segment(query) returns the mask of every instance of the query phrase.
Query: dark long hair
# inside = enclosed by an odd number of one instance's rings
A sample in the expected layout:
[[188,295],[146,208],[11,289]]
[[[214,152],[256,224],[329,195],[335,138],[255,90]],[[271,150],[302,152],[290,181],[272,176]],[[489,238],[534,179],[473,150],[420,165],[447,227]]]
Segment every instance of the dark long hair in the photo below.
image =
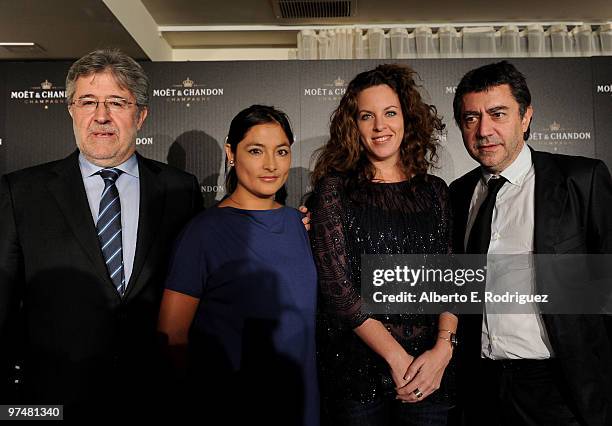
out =
[[[294,137],[288,116],[282,111],[271,106],[259,105],[255,104],[241,111],[232,119],[228,135],[225,142],[230,145],[231,152],[235,153],[238,145],[244,138],[248,131],[253,127],[257,125],[275,123],[280,125],[291,145],[294,141]],[[226,174],[226,194],[230,194],[234,192],[237,186],[237,175],[234,167],[229,167],[227,157],[225,162]],[[287,197],[286,186],[284,185],[275,193],[275,200],[284,205]]]
[[327,143],[316,152],[317,159],[311,179],[313,189],[324,176],[330,173],[340,173],[345,175],[351,183],[356,184],[374,179],[375,169],[368,158],[360,140],[360,135],[357,124],[357,116],[358,110],[357,97],[361,91],[374,86],[387,85],[395,91],[399,98],[404,120],[404,136],[400,148],[400,167],[406,176],[425,174],[435,161],[438,139],[445,126],[437,113],[435,106],[427,104],[423,101],[415,81],[417,73],[408,66],[395,64],[385,64],[359,74],[350,82],[338,106],[331,115],[330,137]]

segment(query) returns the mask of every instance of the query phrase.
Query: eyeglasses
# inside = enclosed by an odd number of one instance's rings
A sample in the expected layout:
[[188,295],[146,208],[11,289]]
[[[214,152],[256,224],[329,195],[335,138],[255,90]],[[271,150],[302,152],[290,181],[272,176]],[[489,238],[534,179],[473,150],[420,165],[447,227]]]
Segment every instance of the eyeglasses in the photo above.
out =
[[99,100],[95,98],[79,98],[69,104],[74,105],[81,110],[85,112],[92,112],[96,111],[99,103],[103,103],[105,107],[108,111],[115,112],[121,112],[125,111],[129,109],[131,105],[139,105],[136,103],[127,101],[126,99],[120,98],[108,98],[103,101]]

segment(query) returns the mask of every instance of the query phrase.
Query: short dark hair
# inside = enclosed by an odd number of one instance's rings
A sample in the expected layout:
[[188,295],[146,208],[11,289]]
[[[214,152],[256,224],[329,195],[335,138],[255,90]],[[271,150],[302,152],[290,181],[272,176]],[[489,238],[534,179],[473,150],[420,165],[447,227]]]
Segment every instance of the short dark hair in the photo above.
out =
[[[271,106],[259,105],[255,104],[241,111],[232,119],[227,137],[225,143],[229,144],[231,151],[235,153],[238,145],[244,138],[248,131],[253,127],[257,125],[273,123],[279,124],[291,145],[294,141],[294,136],[288,116],[282,111]],[[237,175],[234,167],[231,167],[227,173],[226,180],[226,194],[230,194],[236,189],[237,183]],[[287,192],[284,184],[276,193],[275,200],[283,205],[287,197]],[[228,170],[228,162],[226,157],[226,170]]]
[[79,77],[107,71],[111,72],[121,87],[129,91],[134,95],[137,105],[141,108],[147,106],[149,101],[149,93],[150,82],[148,77],[141,66],[132,58],[118,49],[100,49],[91,52],[82,57],[72,64],[68,72],[66,80],[66,95],[68,103],[72,102],[75,90],[75,83]]
[[[500,62],[489,64],[472,70],[465,74],[459,83],[455,92],[453,103],[454,118],[458,126],[461,127],[461,113],[463,105],[463,96],[469,93],[485,91],[493,87],[501,85],[508,84],[513,97],[519,105],[519,109],[520,117],[523,117],[527,109],[531,104],[531,95],[524,76],[515,66],[505,60]],[[530,129],[529,126],[523,135],[524,140],[529,139]]]

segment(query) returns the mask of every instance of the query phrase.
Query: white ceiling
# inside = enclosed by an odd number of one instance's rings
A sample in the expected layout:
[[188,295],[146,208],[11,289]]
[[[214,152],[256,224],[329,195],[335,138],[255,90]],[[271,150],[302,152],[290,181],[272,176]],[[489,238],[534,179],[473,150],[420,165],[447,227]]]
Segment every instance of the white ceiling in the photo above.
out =
[[247,56],[249,48],[255,52],[295,48],[297,30],[306,26],[319,26],[333,24],[362,26],[403,24],[407,26],[448,24],[457,26],[482,23],[498,24],[538,22],[599,23],[612,21],[612,0],[551,0],[503,2],[498,3],[482,0],[459,1],[455,0],[358,0],[354,17],[334,20],[319,20],[301,21],[297,27],[288,25],[275,17],[270,0],[230,0],[226,1],[194,0],[0,0],[0,42],[34,42],[44,50],[36,51],[11,52],[0,46],[0,59],[9,60],[74,59],[98,47],[112,46],[120,48],[137,59],[167,60],[183,59],[198,52],[233,49]]

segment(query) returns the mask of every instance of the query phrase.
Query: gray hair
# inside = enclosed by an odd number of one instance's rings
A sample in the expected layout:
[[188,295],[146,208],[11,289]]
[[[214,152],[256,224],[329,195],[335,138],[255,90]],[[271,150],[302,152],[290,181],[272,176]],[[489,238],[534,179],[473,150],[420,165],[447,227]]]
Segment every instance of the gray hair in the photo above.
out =
[[140,64],[124,53],[117,49],[100,49],[89,53],[73,63],[68,72],[66,79],[66,95],[68,103],[72,102],[75,90],[75,82],[80,77],[89,75],[93,73],[98,73],[109,71],[112,73],[121,87],[130,91],[134,96],[139,107],[143,107],[148,106],[150,81]]

